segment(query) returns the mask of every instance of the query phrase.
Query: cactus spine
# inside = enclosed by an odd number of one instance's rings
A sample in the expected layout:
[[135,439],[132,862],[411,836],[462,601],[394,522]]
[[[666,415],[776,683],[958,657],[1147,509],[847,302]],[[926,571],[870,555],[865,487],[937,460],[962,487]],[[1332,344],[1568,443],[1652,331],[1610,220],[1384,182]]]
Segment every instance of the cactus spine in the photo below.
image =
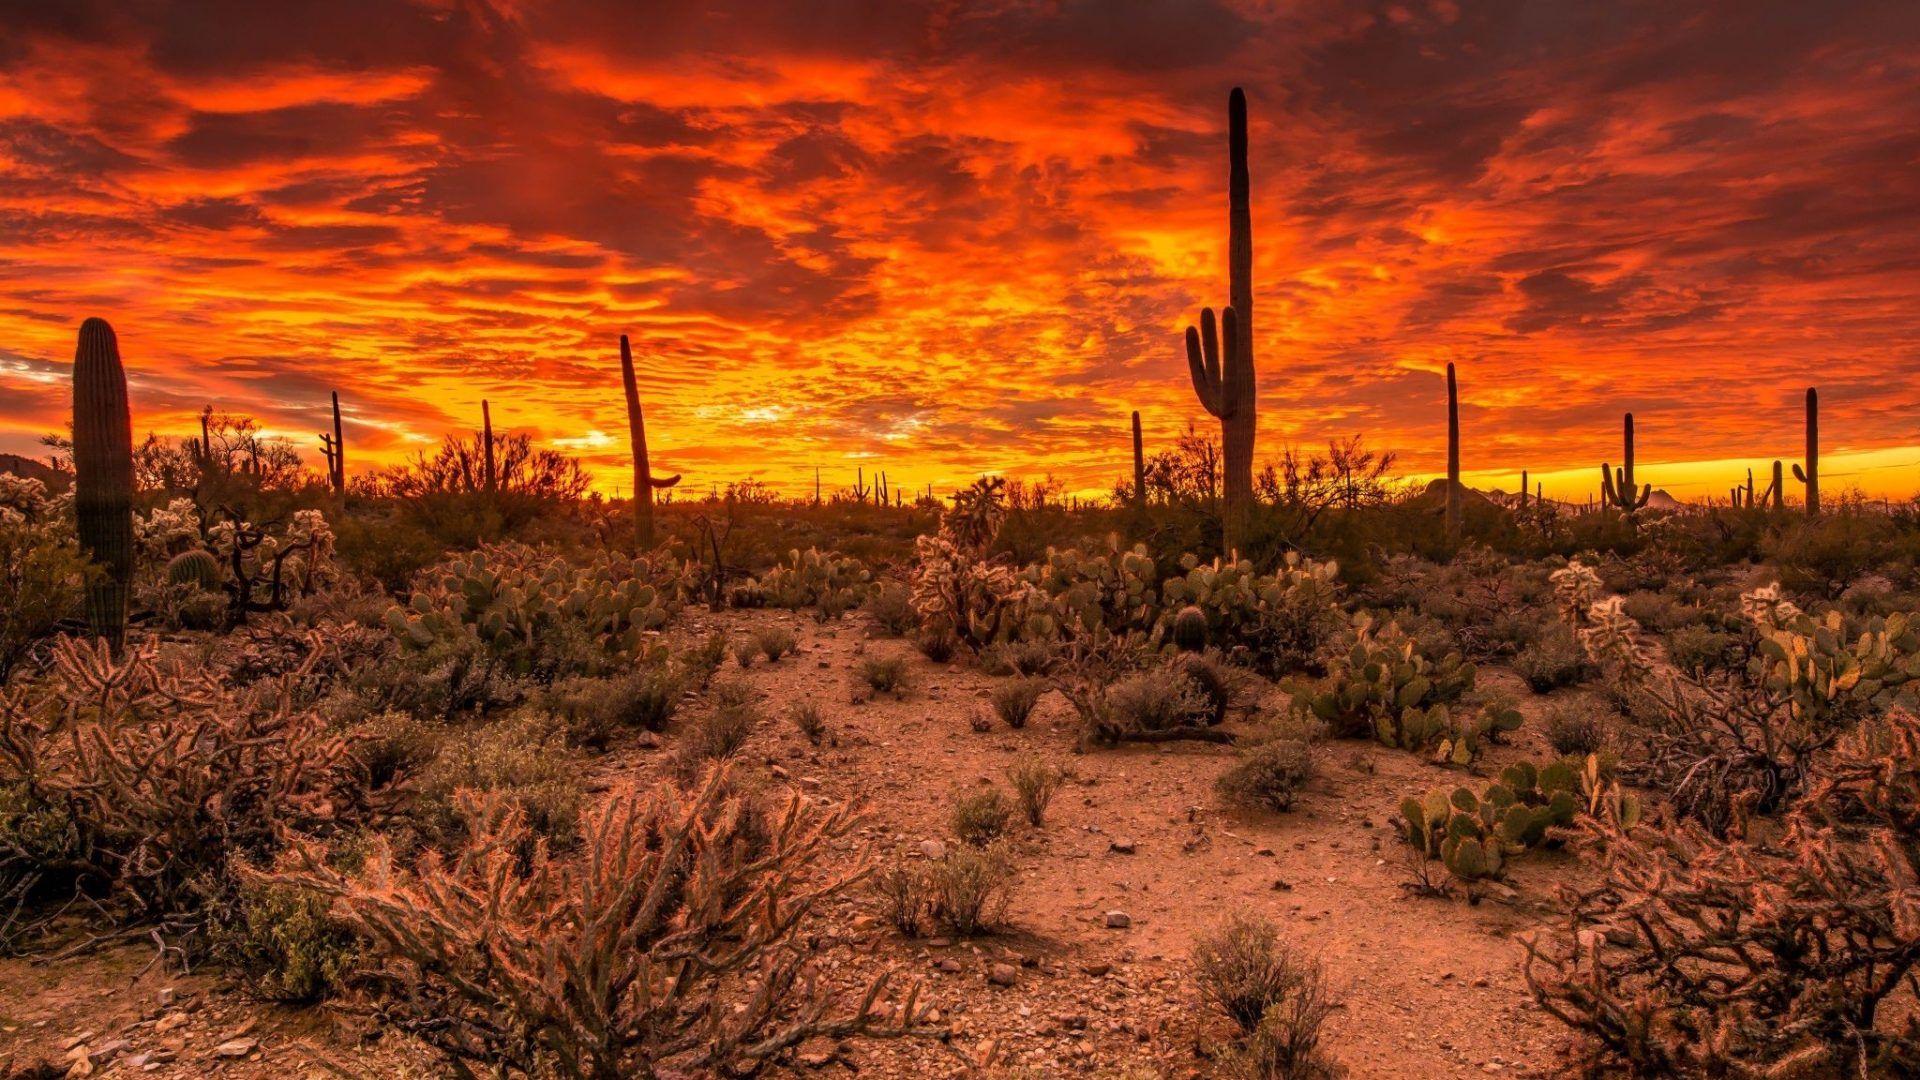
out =
[[1819,476],[1818,471],[1818,406],[1817,389],[1809,387],[1805,394],[1805,467],[1796,463],[1792,469],[1794,477],[1805,485],[1805,509],[1808,516],[1817,516],[1820,511]]
[[132,498],[133,494],[132,434],[125,374],[113,329],[101,318],[88,318],[79,331],[73,375],[73,447],[76,527],[81,551],[104,570],[103,576],[89,582],[86,591],[86,612],[91,625],[117,655],[124,645],[133,556]]
[[1458,538],[1461,525],[1460,450],[1458,401],[1455,365],[1449,362],[1446,371],[1448,431],[1447,442],[1447,487],[1445,509],[1448,537]]
[[623,385],[628,414],[634,486],[634,520],[636,544],[643,549],[651,547],[654,541],[653,490],[671,488],[680,481],[679,474],[655,479],[651,472],[644,425],[644,420],[628,336],[623,334],[619,337]]
[[1216,341],[1212,309],[1203,309],[1200,327],[1186,329],[1186,346],[1192,383],[1203,407],[1221,421],[1225,504],[1222,539],[1231,551],[1253,499],[1252,466],[1256,432],[1256,384],[1252,346],[1252,251],[1246,98],[1238,86],[1231,91],[1229,109],[1229,306],[1221,312],[1221,341]]
[[1144,508],[1146,504],[1145,469],[1142,426],[1139,412],[1134,410],[1131,417],[1134,477],[1134,502],[1136,506]]
[[1611,468],[1607,462],[1602,464],[1602,486],[1603,502],[1628,513],[1647,506],[1651,491],[1650,484],[1641,486],[1636,495],[1635,478],[1635,448],[1633,415],[1629,412],[1624,415],[1624,465],[1618,469]]

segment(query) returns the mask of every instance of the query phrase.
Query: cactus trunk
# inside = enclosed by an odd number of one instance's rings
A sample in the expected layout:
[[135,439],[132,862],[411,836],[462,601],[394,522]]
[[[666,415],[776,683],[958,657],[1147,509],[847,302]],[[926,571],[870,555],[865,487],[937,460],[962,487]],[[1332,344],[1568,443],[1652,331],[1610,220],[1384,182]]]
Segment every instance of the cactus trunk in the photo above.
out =
[[1146,506],[1145,467],[1143,445],[1143,435],[1140,414],[1137,410],[1132,412],[1131,422],[1132,432],[1134,478],[1134,501],[1137,508]]
[[83,323],[78,338],[73,377],[73,447],[76,525],[81,551],[104,570],[100,578],[88,582],[85,608],[90,624],[118,656],[124,645],[133,558],[132,498],[133,494],[132,434],[125,374],[113,329],[106,321],[91,317]]
[[1257,397],[1252,342],[1252,249],[1246,101],[1244,91],[1236,87],[1229,95],[1229,305],[1221,314],[1221,342],[1215,340],[1213,311],[1204,309],[1200,328],[1189,327],[1185,336],[1190,370],[1196,393],[1205,408],[1221,421],[1224,495],[1223,544],[1231,551],[1248,518],[1253,499],[1252,465],[1256,438]]
[[1607,462],[1602,464],[1602,502],[1627,513],[1647,506],[1651,492],[1650,484],[1635,488],[1635,447],[1633,414],[1625,413],[1623,424],[1624,460],[1622,467],[1613,470]]
[[1805,455],[1804,470],[1798,464],[1794,468],[1794,474],[1805,486],[1805,510],[1808,516],[1817,516],[1820,512],[1820,499],[1818,466],[1819,446],[1817,389],[1809,387],[1805,395]]
[[[652,547],[654,539],[653,491],[657,488],[670,488],[680,481],[679,475],[655,479],[651,472],[642,408],[637,389],[637,383],[628,335],[619,336],[623,385],[628,413],[634,485],[634,521],[636,544],[642,549]],[[818,481],[816,477],[816,502],[818,498]]]
[[345,493],[344,445],[343,430],[338,391],[334,391],[331,395],[333,428],[333,472],[332,485],[335,493]]
[[1520,508],[1524,510],[1528,504],[1528,498],[1530,489],[1529,484],[1529,475],[1527,470],[1523,470],[1521,480],[1519,493],[1520,497]]
[[1459,415],[1455,364],[1449,363],[1446,370],[1448,431],[1447,438],[1447,487],[1445,509],[1447,534],[1452,538],[1458,539],[1461,526],[1460,464]]

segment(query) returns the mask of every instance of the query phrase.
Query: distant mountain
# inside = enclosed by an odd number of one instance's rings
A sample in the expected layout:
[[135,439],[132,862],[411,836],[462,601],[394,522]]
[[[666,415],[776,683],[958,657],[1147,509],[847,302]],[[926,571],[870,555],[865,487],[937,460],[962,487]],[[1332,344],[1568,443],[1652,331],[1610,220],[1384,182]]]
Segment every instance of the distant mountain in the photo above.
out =
[[40,481],[50,493],[57,494],[65,491],[72,485],[71,473],[56,469],[42,461],[11,453],[0,453],[0,474],[11,474]]

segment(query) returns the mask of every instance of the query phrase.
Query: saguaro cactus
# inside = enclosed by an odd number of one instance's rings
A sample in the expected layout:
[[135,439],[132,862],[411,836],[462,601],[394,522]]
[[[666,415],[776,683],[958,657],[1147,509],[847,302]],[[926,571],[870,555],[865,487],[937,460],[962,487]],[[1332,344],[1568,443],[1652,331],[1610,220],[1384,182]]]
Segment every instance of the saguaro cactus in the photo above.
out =
[[1608,463],[1602,463],[1602,495],[1605,503],[1625,512],[1631,512],[1646,506],[1651,494],[1650,484],[1641,486],[1636,495],[1635,480],[1635,452],[1633,415],[1629,412],[1624,415],[1624,464],[1620,469],[1612,469]]
[[1229,109],[1229,306],[1221,312],[1221,340],[1216,342],[1212,309],[1203,309],[1200,327],[1186,329],[1186,345],[1192,382],[1201,404],[1221,422],[1225,503],[1224,540],[1231,549],[1253,500],[1252,468],[1256,431],[1257,394],[1252,344],[1252,251],[1246,98],[1242,89],[1237,87],[1231,91]]
[[483,480],[484,490],[489,493],[496,492],[497,480],[494,437],[491,423],[489,402],[483,398],[482,404],[483,418],[482,443],[483,447]]
[[328,466],[328,484],[336,494],[344,493],[345,484],[344,463],[344,443],[338,391],[332,392],[332,413],[333,429],[331,435],[324,432],[319,436],[324,456]]
[[1784,485],[1783,463],[1777,459],[1772,462],[1772,477],[1769,487],[1761,494],[1759,503],[1762,507],[1777,510],[1782,509],[1784,505],[1783,489]]
[[1519,505],[1520,509],[1524,510],[1528,507],[1529,494],[1530,490],[1529,483],[1529,475],[1528,471],[1523,469],[1519,491]]
[[629,421],[634,490],[633,500],[636,544],[643,549],[651,547],[654,541],[653,490],[671,488],[679,482],[679,474],[658,478],[652,476],[647,446],[642,408],[639,398],[629,339],[624,333],[619,339],[623,382]]
[[1140,414],[1136,409],[1131,416],[1133,458],[1134,480],[1134,489],[1133,493],[1135,505],[1143,508],[1146,504],[1144,446]]
[[81,550],[105,572],[86,586],[86,609],[90,624],[117,655],[124,645],[129,594],[133,567],[133,469],[130,412],[125,375],[113,328],[101,318],[88,318],[80,328],[73,372],[73,447],[76,527]]
[[1451,537],[1459,537],[1461,525],[1460,445],[1458,401],[1455,365],[1449,362],[1446,370],[1448,431],[1447,442],[1447,487],[1445,508],[1447,533]]
[[1801,464],[1795,464],[1792,469],[1794,477],[1805,485],[1805,509],[1808,516],[1817,516],[1820,511],[1818,460],[1819,451],[1818,436],[1818,406],[1817,389],[1809,387],[1805,394],[1805,457],[1804,470]]

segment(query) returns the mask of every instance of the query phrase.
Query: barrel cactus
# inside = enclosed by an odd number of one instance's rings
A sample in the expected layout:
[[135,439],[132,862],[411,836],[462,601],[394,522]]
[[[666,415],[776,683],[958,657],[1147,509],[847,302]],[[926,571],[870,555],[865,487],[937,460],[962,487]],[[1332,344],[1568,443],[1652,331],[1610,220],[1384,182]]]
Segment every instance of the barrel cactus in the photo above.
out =
[[82,552],[105,571],[86,585],[86,610],[89,623],[117,654],[124,645],[128,604],[134,564],[132,434],[125,374],[113,328],[101,318],[88,318],[79,331],[73,375],[73,445],[76,529]]
[[219,564],[213,554],[203,549],[185,551],[167,562],[166,571],[168,583],[175,586],[192,586],[206,592],[219,592],[221,583],[221,572]]
[[1173,618],[1171,637],[1175,645],[1186,652],[1199,652],[1207,646],[1208,628],[1206,616],[1197,606],[1186,605]]

